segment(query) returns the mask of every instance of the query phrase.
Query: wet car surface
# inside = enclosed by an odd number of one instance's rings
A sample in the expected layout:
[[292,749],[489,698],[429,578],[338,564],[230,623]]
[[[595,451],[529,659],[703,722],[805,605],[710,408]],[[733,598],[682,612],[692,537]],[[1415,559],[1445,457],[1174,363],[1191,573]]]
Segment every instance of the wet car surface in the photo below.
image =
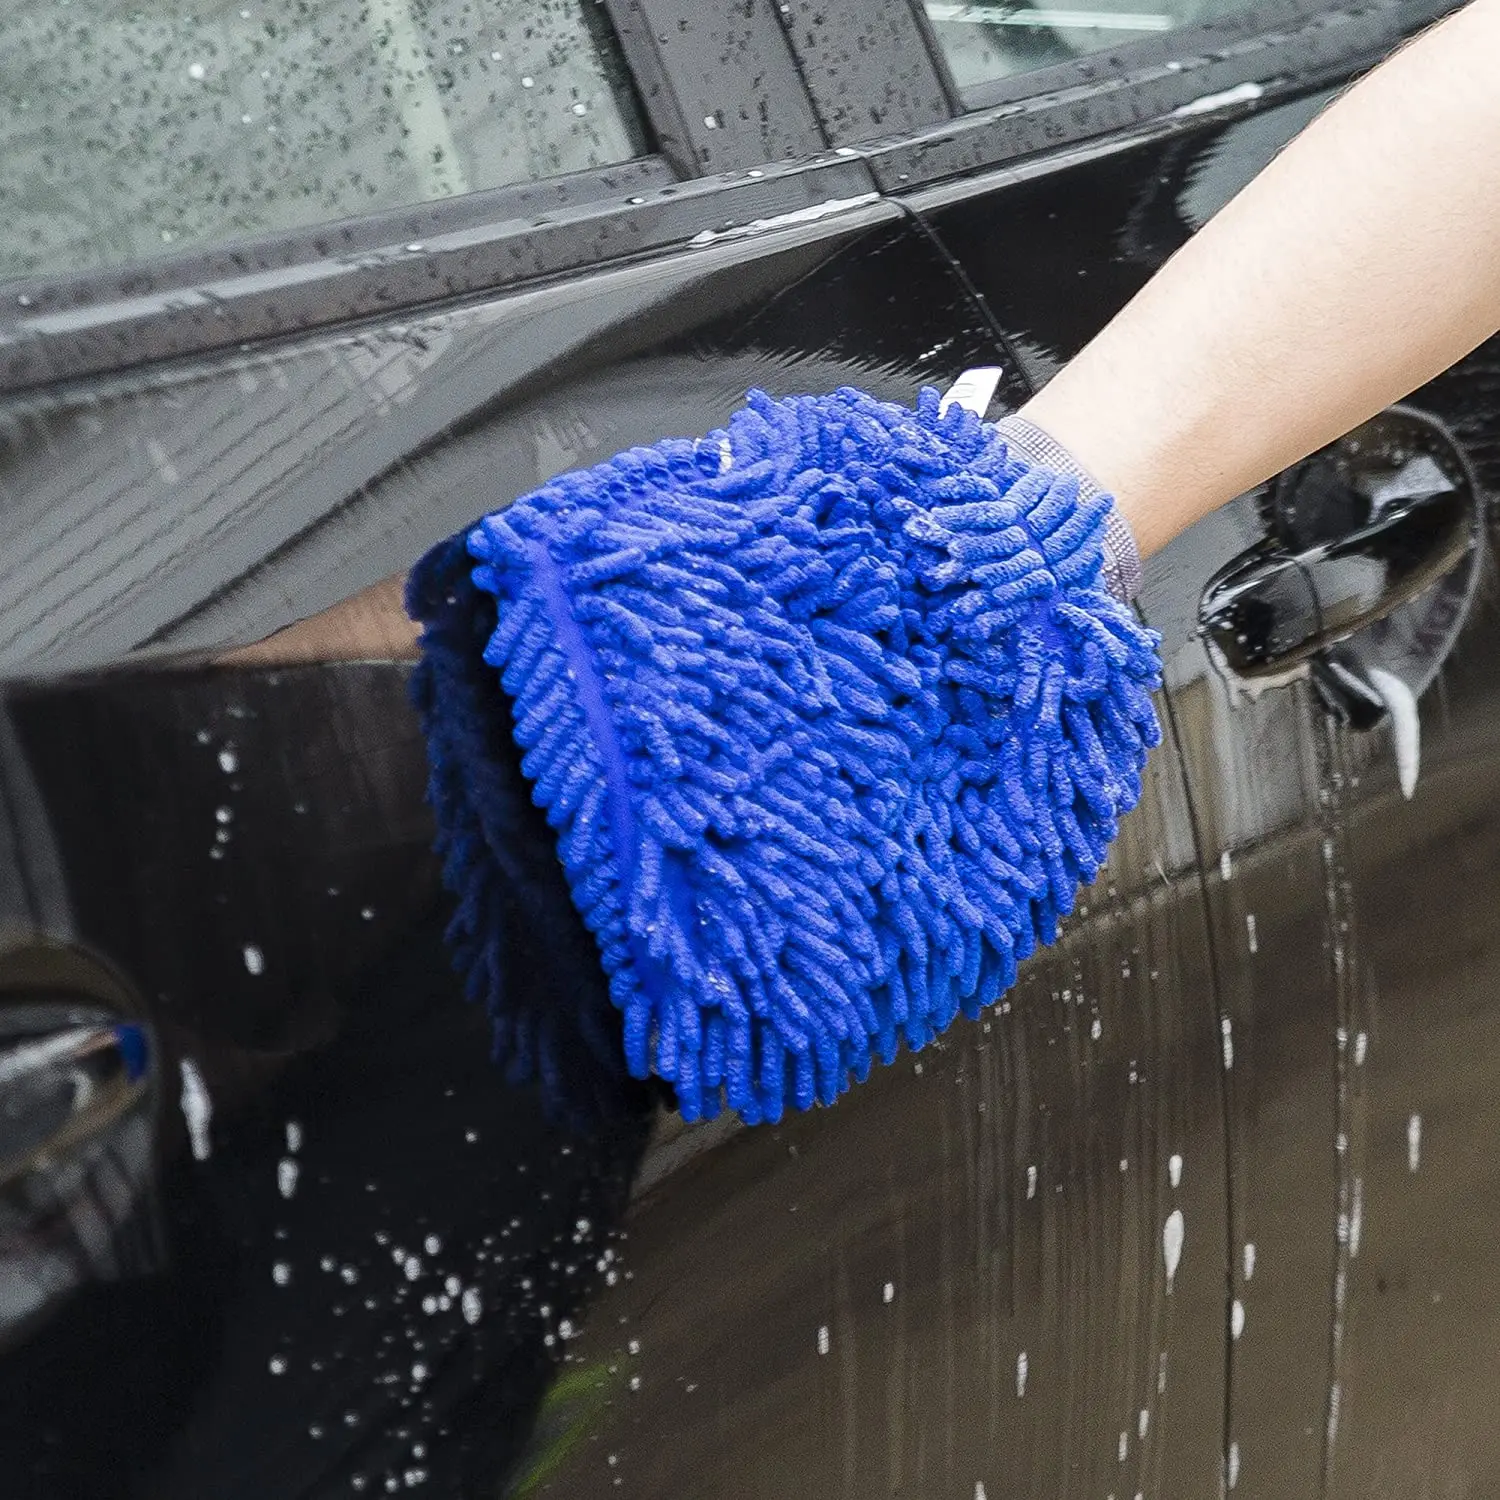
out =
[[[1497,645],[1490,502],[1500,480],[1500,375],[1490,346],[1318,460],[1198,525],[1149,564],[1141,613],[1165,638],[1164,741],[1104,874],[994,1012],[882,1070],[837,1105],[770,1127],[682,1127],[652,1089],[597,1078],[581,1053],[565,1117],[490,1064],[488,1021],[450,972],[407,641],[358,635],[339,661],[277,649],[277,630],[380,587],[435,541],[556,473],[664,434],[708,431],[755,385],[777,394],[855,384],[895,400],[981,365],[1001,371],[991,414],[1018,407],[1342,82],[1443,6],[1179,6],[1150,33],[1082,47],[1073,26],[990,24],[953,6],[681,7],[652,1],[585,16],[622,116],[618,161],[531,160],[508,181],[396,180],[379,212],[331,223],[200,224],[191,253],[115,241],[51,272],[13,262],[0,345],[0,1455],[7,1496],[318,1496],[343,1494],[733,1496],[1486,1495],[1500,1472],[1488,1394],[1500,1276],[1490,1211],[1496,1087]],[[542,1005],[603,986],[536,813],[518,792],[509,964]],[[462,15],[432,21],[448,59],[507,50]]]

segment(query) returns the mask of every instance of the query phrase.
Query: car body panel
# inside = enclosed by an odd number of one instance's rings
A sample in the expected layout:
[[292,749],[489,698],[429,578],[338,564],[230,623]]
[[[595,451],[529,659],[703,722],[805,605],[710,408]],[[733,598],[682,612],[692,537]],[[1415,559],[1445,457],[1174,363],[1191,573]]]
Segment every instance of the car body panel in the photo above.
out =
[[[1041,1496],[1485,1492],[1496,1460],[1482,1396],[1494,1290],[1481,1214],[1490,1077],[1493,599],[1487,573],[1437,641],[1416,797],[1400,802],[1387,730],[1335,726],[1306,681],[1249,694],[1218,675],[1196,627],[1204,583],[1265,530],[1256,496],[1199,525],[1150,564],[1142,610],[1165,637],[1165,739],[1103,876],[997,1009],[875,1075],[840,1104],[767,1128],[681,1127],[650,1089],[598,1090],[589,1117],[563,1124],[488,1062],[488,1023],[451,976],[407,660],[300,663],[224,655],[391,579],[428,545],[558,473],[641,441],[718,426],[753,384],[777,394],[855,384],[895,400],[981,364],[1001,369],[993,412],[1016,408],[1319,104],[1319,95],[1442,6],[1272,4],[1174,42],[1081,59],[1031,91],[1015,80],[961,115],[921,22],[875,24],[855,6],[772,6],[611,4],[663,155],[574,181],[516,188],[310,234],[23,288],[0,344],[0,994],[149,1024],[154,1177],[143,1187],[112,1158],[0,1250],[23,1274],[66,1258],[75,1270],[0,1306],[0,1457],[18,1500],[316,1496],[411,1489],[443,1494]],[[514,972],[561,1004],[602,981],[533,809],[517,857]],[[1490,349],[1421,394],[1493,490],[1500,390]],[[714,70],[758,60],[795,105],[768,121],[744,76],[711,126]]]
[[[1277,684],[1234,680],[1197,630],[1200,593],[1221,565],[1266,534],[1265,496],[1247,496],[1192,529],[1150,563],[1141,607],[1163,634],[1170,706],[1201,844],[1221,1001],[1231,1180],[1231,1392],[1226,1451],[1240,1491],[1254,1496],[1419,1494],[1424,1483],[1480,1494],[1497,1472],[1493,1429],[1483,1391],[1497,1281],[1472,1206],[1488,1200],[1489,1160],[1481,1148],[1493,1087],[1485,1080],[1500,956],[1491,936],[1492,885],[1480,875],[1498,833],[1492,703],[1495,623],[1488,512],[1497,481],[1496,343],[1490,343],[1404,404],[1441,422],[1472,467],[1485,511],[1480,548],[1414,607],[1404,626],[1368,640],[1369,659],[1409,676],[1421,729],[1420,776],[1404,799],[1392,721],[1362,733],[1337,720],[1308,677]],[[962,263],[1033,380],[1048,379],[1168,255],[1328,100],[1317,93],[1209,131],[1035,177],[1015,194],[963,198],[927,210],[935,230]],[[1467,1122],[1444,1146],[1432,1135],[1432,1111]]]

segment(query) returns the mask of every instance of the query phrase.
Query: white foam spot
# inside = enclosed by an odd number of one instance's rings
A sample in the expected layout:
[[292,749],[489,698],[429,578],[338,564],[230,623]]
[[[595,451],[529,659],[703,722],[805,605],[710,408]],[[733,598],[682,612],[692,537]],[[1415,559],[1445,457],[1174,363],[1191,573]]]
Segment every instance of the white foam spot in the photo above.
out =
[[298,1121],[287,1121],[285,1127],[286,1145],[288,1152],[294,1154],[299,1151],[303,1141],[303,1129]]
[[1357,1067],[1363,1067],[1366,1061],[1368,1049],[1368,1037],[1366,1032],[1362,1031],[1355,1036],[1354,1051],[1354,1062]]
[[427,1254],[435,1256],[441,1252],[442,1244],[440,1237],[434,1234],[426,1237],[424,1241],[424,1248]]
[[1016,1388],[1018,1398],[1024,1398],[1029,1374],[1029,1361],[1027,1352],[1023,1350],[1018,1354],[1016,1366]]
[[1102,1022],[1100,1018],[1096,1016],[1092,1021],[1091,1028],[1091,1038],[1095,1041],[1101,1040],[1102,1032]]
[[1383,668],[1369,667],[1368,672],[1369,683],[1378,693],[1387,710],[1391,722],[1393,745],[1396,760],[1399,784],[1404,798],[1410,800],[1414,794],[1420,771],[1420,722],[1416,697],[1409,686],[1400,678]]
[[237,754],[234,749],[226,747],[218,753],[218,763],[222,772],[227,775],[232,774],[238,769],[239,762]]
[[974,1500],[987,1500],[987,1495],[985,1487],[982,1481],[975,1481]]
[[1180,1186],[1183,1168],[1183,1156],[1174,1153],[1169,1159],[1168,1170],[1170,1184],[1175,1189]]
[[1238,1441],[1232,1441],[1229,1447],[1227,1466],[1227,1487],[1232,1490],[1236,1487],[1240,1471],[1240,1451]]
[[287,1157],[280,1160],[277,1169],[277,1179],[279,1192],[284,1199],[290,1199],[295,1195],[299,1174],[299,1164],[294,1158]]
[[264,972],[265,964],[263,952],[257,945],[248,944],[243,947],[243,959],[245,967],[252,976],[259,976]]
[[287,1367],[287,1361],[280,1355],[271,1357],[269,1361],[269,1369],[272,1374],[278,1375],[285,1374]]
[[1243,1274],[1246,1281],[1253,1279],[1256,1265],[1256,1245],[1252,1242],[1246,1242],[1243,1248]]
[[828,1355],[831,1346],[830,1331],[827,1325],[821,1325],[817,1332],[817,1350],[820,1355]]
[[470,1287],[464,1290],[460,1300],[461,1312],[465,1322],[472,1326],[479,1322],[482,1311],[482,1300],[478,1289]]
[[1127,1457],[1129,1449],[1128,1432],[1123,1428],[1119,1434],[1117,1449],[1118,1462],[1123,1464]]
[[188,67],[187,72],[190,79],[194,81],[203,81],[206,77],[206,67],[200,62],[193,62]]
[[1184,1247],[1185,1235],[1185,1220],[1181,1209],[1171,1211],[1165,1222],[1162,1233],[1162,1246],[1168,1293],[1172,1290]]
[[1247,936],[1249,951],[1252,955],[1258,954],[1258,938],[1256,922],[1256,916],[1252,913],[1247,913],[1246,919]]
[[212,1101],[202,1076],[195,1063],[189,1057],[180,1061],[181,1086],[180,1105],[188,1131],[192,1153],[196,1161],[208,1160],[212,1150],[211,1133]]
[[1188,117],[1212,112],[1240,104],[1258,101],[1265,93],[1264,87],[1260,82],[1248,81],[1224,90],[1206,95],[1177,107],[1171,112],[1176,117]]
[[1037,1167],[1033,1164],[1027,1166],[1027,1190],[1026,1195],[1028,1200],[1034,1199],[1037,1185]]
[[1243,1333],[1245,1322],[1245,1309],[1241,1300],[1235,1299],[1232,1305],[1231,1314],[1231,1333],[1232,1339],[1237,1341]]
[[272,1278],[276,1285],[283,1286],[289,1284],[292,1274],[290,1265],[285,1262],[276,1262],[272,1268]]
[[1414,1113],[1409,1118],[1407,1129],[1408,1163],[1410,1172],[1415,1173],[1420,1169],[1422,1137],[1422,1119],[1420,1114]]
[[882,1302],[887,1305],[893,1302],[895,1294],[895,1288],[893,1282],[885,1282],[882,1292]]
[[1234,1062],[1234,1052],[1232,1020],[1227,1016],[1223,1016],[1220,1023],[1222,1046],[1223,1065],[1226,1070],[1232,1070]]
[[1137,1427],[1137,1432],[1139,1440],[1144,1441],[1148,1431],[1150,1418],[1148,1409],[1143,1408],[1138,1412]]
[[1226,849],[1221,853],[1220,864],[1221,879],[1226,882],[1231,880],[1233,872],[1232,856],[1230,851]]

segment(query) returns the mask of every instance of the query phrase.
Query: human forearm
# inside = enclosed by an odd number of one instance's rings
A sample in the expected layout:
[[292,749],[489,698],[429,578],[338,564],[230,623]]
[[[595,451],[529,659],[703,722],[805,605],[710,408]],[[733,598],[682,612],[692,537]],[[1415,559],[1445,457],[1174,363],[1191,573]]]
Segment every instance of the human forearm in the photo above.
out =
[[1500,325],[1500,0],[1476,0],[1351,89],[1183,248],[1102,333],[1031,402],[1023,413],[1058,439],[1113,493],[1147,556],[1207,512],[1328,442],[1451,365]]

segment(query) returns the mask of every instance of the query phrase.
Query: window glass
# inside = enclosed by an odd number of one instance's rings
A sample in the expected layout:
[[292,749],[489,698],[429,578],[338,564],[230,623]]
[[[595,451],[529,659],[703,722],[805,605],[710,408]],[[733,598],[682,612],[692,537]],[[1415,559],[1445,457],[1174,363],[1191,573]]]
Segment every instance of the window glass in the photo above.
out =
[[1233,12],[1249,9],[1255,0],[1035,0],[1031,3],[947,3],[943,0],[926,0],[925,10],[960,91],[1017,74],[1064,63],[1077,56],[1202,23]]
[[628,160],[648,149],[627,76],[598,0],[28,0],[7,5],[0,31],[0,278],[114,265],[162,251],[317,223]]

